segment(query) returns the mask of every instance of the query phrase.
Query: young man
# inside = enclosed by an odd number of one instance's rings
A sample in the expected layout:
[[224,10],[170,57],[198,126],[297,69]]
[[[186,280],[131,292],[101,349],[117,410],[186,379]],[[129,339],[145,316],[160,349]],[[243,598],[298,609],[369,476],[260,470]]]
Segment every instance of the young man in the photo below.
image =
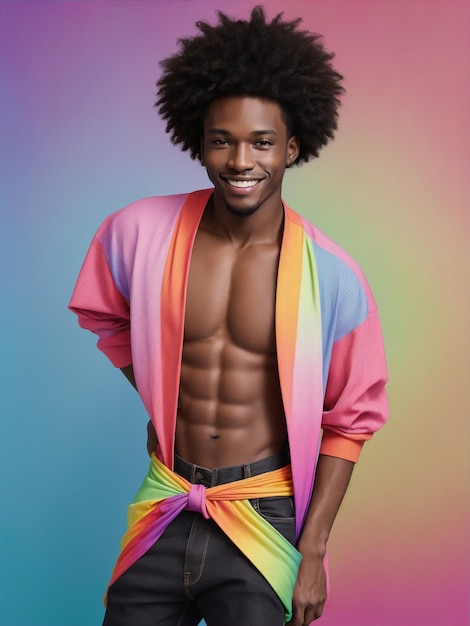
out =
[[181,195],[143,199],[108,217],[95,236],[83,266],[70,304],[82,326],[99,334],[98,346],[136,387],[150,415],[149,448],[152,457],[149,472],[129,510],[129,528],[107,592],[106,626],[196,625],[203,617],[209,626],[247,626],[306,625],[321,616],[326,596],[325,552],[329,534],[363,444],[385,422],[387,409],[385,393],[386,371],[379,320],[373,297],[360,268],[338,246],[282,202],[281,189],[285,169],[315,157],[335,131],[342,77],[330,66],[333,55],[324,50],[317,36],[297,29],[300,20],[283,23],[281,14],[269,23],[258,6],[247,21],[235,21],[220,13],[217,26],[197,23],[202,34],[182,41],[179,53],[164,61],[157,105],[173,140],[204,165],[214,188]]

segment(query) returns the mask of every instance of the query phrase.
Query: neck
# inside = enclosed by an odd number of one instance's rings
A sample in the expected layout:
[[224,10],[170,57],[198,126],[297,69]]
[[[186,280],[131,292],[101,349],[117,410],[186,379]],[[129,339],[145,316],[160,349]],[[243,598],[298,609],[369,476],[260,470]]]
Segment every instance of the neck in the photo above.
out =
[[210,199],[206,207],[201,223],[202,228],[216,235],[228,239],[235,247],[243,247],[255,244],[281,243],[284,219],[284,208],[280,197],[277,203],[259,209],[249,215],[237,215],[230,211],[223,202],[218,202],[214,194]]

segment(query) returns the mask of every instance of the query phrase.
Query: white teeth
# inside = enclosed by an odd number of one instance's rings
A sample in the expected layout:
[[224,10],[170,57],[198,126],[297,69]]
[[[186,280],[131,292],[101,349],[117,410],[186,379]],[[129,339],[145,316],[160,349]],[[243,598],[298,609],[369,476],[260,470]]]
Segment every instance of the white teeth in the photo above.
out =
[[255,186],[259,181],[257,180],[248,180],[244,181],[240,180],[236,180],[226,179],[228,183],[232,186],[240,188],[247,188]]

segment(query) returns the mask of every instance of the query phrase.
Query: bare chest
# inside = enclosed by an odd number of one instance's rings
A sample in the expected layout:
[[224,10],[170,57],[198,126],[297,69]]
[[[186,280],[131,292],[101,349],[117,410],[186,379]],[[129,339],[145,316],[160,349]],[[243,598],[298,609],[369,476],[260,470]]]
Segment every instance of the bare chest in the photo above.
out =
[[228,341],[241,349],[260,354],[275,353],[275,299],[279,251],[277,245],[267,244],[255,244],[242,249],[235,249],[231,243],[200,230],[197,235],[191,259],[188,281],[185,322],[185,342],[202,342],[220,338]]

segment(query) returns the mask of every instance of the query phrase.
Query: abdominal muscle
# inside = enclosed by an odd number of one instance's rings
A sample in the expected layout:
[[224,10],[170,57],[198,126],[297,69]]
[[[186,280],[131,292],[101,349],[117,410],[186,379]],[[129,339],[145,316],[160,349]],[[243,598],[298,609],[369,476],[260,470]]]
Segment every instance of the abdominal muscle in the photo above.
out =
[[182,367],[176,433],[176,451],[178,455],[190,462],[209,468],[238,465],[253,462],[271,455],[282,448],[286,440],[286,430],[275,355],[265,356],[248,353],[230,343],[226,343],[219,337],[209,341],[192,343],[185,347]]
[[175,452],[189,462],[210,468],[250,463],[274,454],[284,446],[287,440],[285,419],[279,381],[275,336],[275,296],[279,245],[252,245],[238,250],[222,239],[200,230],[196,238],[191,261],[187,291],[184,336],[176,430]]

